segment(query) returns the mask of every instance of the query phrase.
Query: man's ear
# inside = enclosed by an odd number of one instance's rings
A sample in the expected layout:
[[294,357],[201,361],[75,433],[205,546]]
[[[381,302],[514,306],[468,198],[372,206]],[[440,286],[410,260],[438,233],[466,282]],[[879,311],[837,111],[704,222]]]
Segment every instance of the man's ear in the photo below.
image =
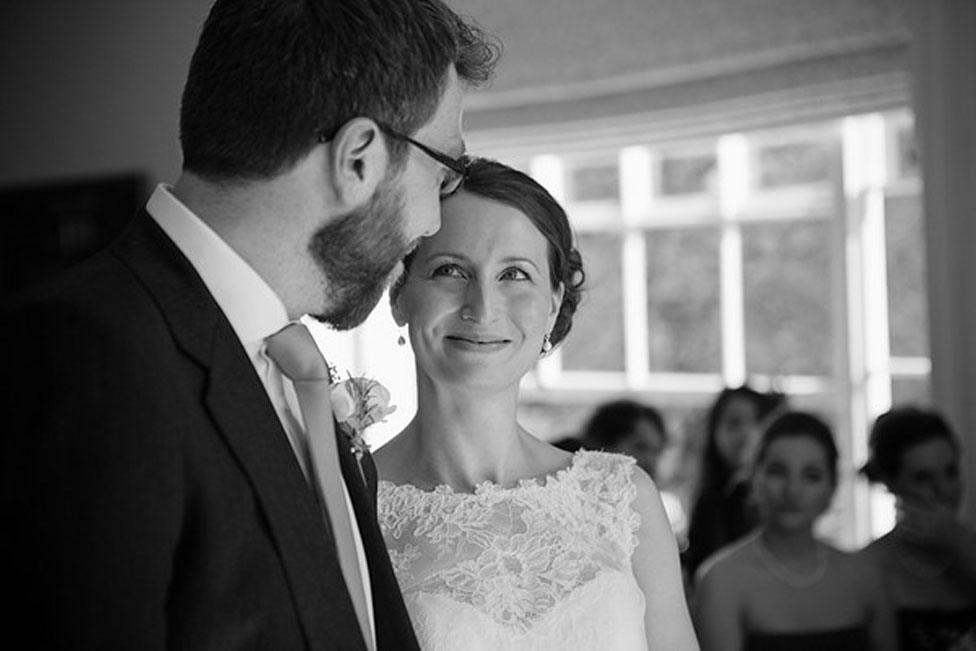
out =
[[381,181],[385,178],[389,162],[388,152],[382,132],[376,122],[367,118],[355,118],[341,126],[329,144],[330,180],[339,204],[345,208],[353,208],[362,205],[372,197]]

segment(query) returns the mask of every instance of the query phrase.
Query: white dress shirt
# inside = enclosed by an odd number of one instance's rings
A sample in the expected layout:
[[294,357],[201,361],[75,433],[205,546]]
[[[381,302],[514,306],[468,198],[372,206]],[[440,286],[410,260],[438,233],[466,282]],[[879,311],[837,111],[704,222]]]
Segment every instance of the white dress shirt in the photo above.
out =
[[[170,185],[159,184],[149,200],[145,209],[188,259],[227,318],[245,350],[271,401],[307,481],[309,480],[307,438],[297,398],[291,381],[283,375],[266,353],[265,339],[285,327],[290,321],[283,303],[261,276],[206,224],[172,194]],[[368,567],[355,513],[343,479],[346,502],[353,525],[353,534],[366,596],[372,594]],[[367,609],[373,640],[375,640],[375,626],[372,599],[367,597]]]

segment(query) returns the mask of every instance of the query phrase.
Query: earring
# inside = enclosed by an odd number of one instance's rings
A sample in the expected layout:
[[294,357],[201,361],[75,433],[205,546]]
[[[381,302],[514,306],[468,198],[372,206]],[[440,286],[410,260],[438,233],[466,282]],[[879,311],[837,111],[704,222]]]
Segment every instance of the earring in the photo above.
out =
[[401,329],[397,338],[396,342],[398,346],[403,346],[406,344],[406,340],[404,335],[402,329]]
[[552,344],[550,338],[550,334],[546,333],[543,338],[542,349],[542,354],[544,355],[550,352],[552,348]]

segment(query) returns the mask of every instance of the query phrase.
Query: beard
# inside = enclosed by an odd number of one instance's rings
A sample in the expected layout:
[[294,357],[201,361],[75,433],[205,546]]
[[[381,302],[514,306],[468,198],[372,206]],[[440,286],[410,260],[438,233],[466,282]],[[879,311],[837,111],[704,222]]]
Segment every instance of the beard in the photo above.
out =
[[394,189],[390,174],[380,184],[368,203],[321,227],[312,237],[309,243],[309,251],[327,280],[325,292],[329,309],[312,317],[339,330],[347,330],[359,325],[368,317],[385,291],[390,274],[396,265],[411,249],[403,232],[403,206],[402,193]]

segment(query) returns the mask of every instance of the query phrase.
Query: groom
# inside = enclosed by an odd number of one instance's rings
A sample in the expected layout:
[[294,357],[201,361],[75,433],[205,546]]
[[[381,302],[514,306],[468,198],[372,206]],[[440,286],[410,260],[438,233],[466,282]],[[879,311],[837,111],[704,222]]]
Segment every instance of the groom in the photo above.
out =
[[[439,197],[457,189],[465,173],[460,118],[463,90],[490,77],[496,54],[483,35],[437,0],[216,0],[191,61],[181,108],[182,174],[174,186],[160,185],[125,234],[100,255],[3,311],[3,372],[15,387],[4,395],[5,434],[2,460],[5,593],[17,602],[3,635],[39,648],[410,649],[417,646],[375,519],[375,467],[365,457],[365,486],[347,446],[339,450],[351,531],[338,532],[317,500],[308,471],[308,437],[289,381],[267,351],[267,338],[306,313],[342,329],[357,325],[372,311],[398,261],[439,225]],[[347,586],[337,549],[339,538],[352,539],[363,585]],[[349,595],[371,593],[364,621]]]

